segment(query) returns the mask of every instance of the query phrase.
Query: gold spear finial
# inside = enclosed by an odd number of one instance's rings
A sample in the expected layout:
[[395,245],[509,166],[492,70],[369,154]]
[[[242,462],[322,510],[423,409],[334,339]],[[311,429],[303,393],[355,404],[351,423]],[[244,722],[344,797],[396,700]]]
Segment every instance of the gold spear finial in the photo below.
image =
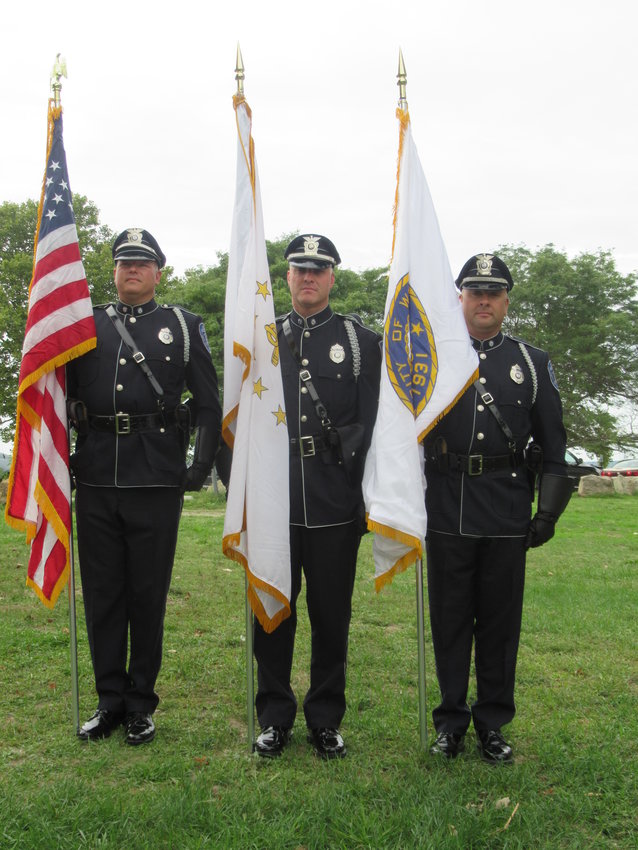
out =
[[237,82],[237,96],[243,96],[244,92],[244,87],[243,82],[245,77],[243,60],[239,43],[237,44],[237,50],[235,74],[235,78]]
[[407,88],[407,75],[404,61],[401,49],[400,48],[399,55],[398,71],[397,78],[398,80],[397,85],[399,86],[400,94],[398,105],[401,110],[407,111],[406,86]]
[[60,95],[62,86],[61,77],[67,78],[67,73],[66,60],[58,52],[51,74],[51,88],[53,92],[54,103],[55,107],[60,107]]

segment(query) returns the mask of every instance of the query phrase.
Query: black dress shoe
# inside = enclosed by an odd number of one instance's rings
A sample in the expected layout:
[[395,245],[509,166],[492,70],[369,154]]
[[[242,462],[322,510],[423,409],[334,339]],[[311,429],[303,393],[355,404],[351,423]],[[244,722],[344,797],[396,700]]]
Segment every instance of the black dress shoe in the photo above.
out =
[[254,751],[263,757],[272,758],[280,756],[288,743],[292,735],[291,729],[283,727],[268,726],[263,728],[254,745]]
[[121,725],[123,718],[123,714],[105,709],[97,709],[93,715],[85,722],[77,733],[78,737],[84,741],[93,740],[97,740],[109,737],[114,729]]
[[505,740],[499,730],[477,730],[477,748],[483,760],[492,764],[507,763],[513,761],[513,752],[511,747]]
[[338,729],[334,728],[323,728],[309,729],[308,742],[314,745],[315,754],[324,759],[342,758],[346,756],[347,750],[343,739]]
[[132,712],[126,715],[125,724],[125,742],[130,745],[137,745],[147,743],[153,740],[155,733],[155,726],[151,714],[143,712]]
[[431,754],[444,757],[448,759],[452,759],[465,749],[464,738],[466,736],[448,732],[440,732],[430,750]]

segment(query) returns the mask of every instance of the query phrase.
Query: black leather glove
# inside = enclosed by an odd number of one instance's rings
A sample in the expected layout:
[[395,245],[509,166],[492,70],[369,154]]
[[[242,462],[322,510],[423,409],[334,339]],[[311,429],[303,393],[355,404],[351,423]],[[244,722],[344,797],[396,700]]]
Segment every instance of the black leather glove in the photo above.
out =
[[537,512],[531,521],[528,530],[525,543],[526,549],[539,547],[548,541],[554,536],[556,519],[552,515],[545,513]]
[[216,453],[219,435],[218,431],[208,426],[203,425],[198,427],[194,450],[194,458],[192,464],[187,468],[184,489],[188,491],[199,491],[203,486],[212,468]]
[[526,549],[540,547],[554,536],[555,524],[569,502],[573,491],[573,483],[568,477],[550,474],[542,474],[540,479],[537,512],[530,523],[525,542]]

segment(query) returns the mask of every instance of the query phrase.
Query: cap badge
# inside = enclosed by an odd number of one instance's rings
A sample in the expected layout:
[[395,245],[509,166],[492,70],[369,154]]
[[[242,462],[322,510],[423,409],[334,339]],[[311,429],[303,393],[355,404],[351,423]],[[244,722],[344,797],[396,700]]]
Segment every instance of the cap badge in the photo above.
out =
[[345,359],[345,351],[344,347],[340,344],[334,344],[331,348],[329,354],[330,358],[333,362],[338,364],[343,362]]
[[524,382],[524,374],[520,365],[514,364],[510,370],[510,376],[511,380],[520,385]]
[[172,343],[174,338],[172,333],[170,329],[166,327],[161,329],[158,334],[158,337],[161,342],[167,345]]
[[317,256],[319,249],[319,241],[320,237],[310,235],[310,236],[304,238],[304,253],[307,255]]
[[485,254],[480,254],[476,256],[477,264],[477,274],[484,276],[491,276],[493,255]]
[[142,229],[138,228],[132,228],[127,230],[127,242],[131,244],[137,244],[143,242],[143,233]]

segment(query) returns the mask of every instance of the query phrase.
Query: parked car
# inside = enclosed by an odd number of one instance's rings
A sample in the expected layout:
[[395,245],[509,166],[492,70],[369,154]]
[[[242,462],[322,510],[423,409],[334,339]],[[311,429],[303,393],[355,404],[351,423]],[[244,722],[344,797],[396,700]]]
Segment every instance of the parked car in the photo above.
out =
[[607,477],[623,476],[638,477],[638,458],[629,458],[617,462],[610,466],[602,470],[601,475]]
[[575,490],[578,489],[579,482],[582,477],[590,475],[601,475],[601,468],[592,462],[583,460],[568,448],[565,455],[565,459],[567,470],[567,474],[573,481]]
[[0,453],[0,478],[6,473],[8,473],[11,467],[12,455],[2,450]]

